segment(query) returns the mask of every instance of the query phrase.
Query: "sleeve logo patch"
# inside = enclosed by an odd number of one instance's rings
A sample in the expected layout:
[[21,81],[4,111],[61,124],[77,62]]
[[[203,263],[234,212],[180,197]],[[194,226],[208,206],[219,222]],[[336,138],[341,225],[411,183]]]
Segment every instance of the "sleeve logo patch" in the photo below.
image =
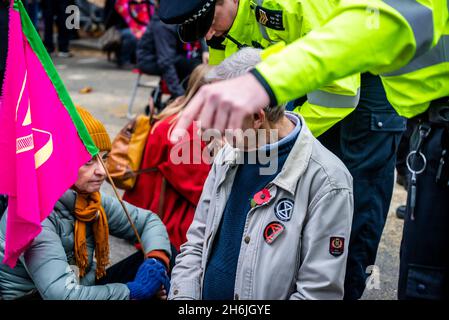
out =
[[283,25],[283,14],[282,10],[272,10],[264,8],[257,6],[255,11],[256,15],[256,18],[259,23],[268,28],[278,30],[285,30],[284,26]]
[[344,252],[344,245],[345,239],[342,237],[331,237],[330,240],[329,251],[331,255],[335,256],[339,256],[343,254]]
[[264,25],[268,22],[268,18],[265,11],[262,9],[260,9],[259,12],[259,22]]

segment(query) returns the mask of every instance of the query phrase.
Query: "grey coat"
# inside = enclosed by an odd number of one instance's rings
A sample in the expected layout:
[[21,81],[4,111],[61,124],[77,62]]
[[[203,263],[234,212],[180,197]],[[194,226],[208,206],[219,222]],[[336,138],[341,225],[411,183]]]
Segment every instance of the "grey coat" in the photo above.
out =
[[[342,162],[334,155],[326,149],[314,138],[301,117],[302,126],[301,131],[280,173],[266,187],[272,196],[266,204],[252,208],[247,215],[237,266],[234,293],[235,299],[263,300],[306,299],[342,299],[344,292],[344,281],[353,210],[352,177]],[[182,246],[172,273],[171,287],[168,299],[202,299],[204,273],[231,189],[238,167],[238,154],[227,144],[218,154],[206,182],[190,228],[187,234],[187,242]],[[284,231],[271,245],[264,240],[264,228],[274,221],[282,223],[285,227]],[[287,201],[292,204],[287,218],[279,215],[280,203]],[[343,239],[341,248],[332,250],[332,239]]]
[[[87,227],[86,232],[89,262],[85,277],[81,278],[79,283],[72,266],[76,265],[74,258],[74,228],[75,220],[72,214],[76,198],[76,193],[70,189],[58,201],[49,217],[42,222],[42,231],[25,253],[20,257],[16,267],[12,269],[5,265],[0,263],[0,295],[5,299],[15,299],[37,290],[44,299],[69,300],[120,300],[129,299],[129,288],[124,284],[111,284],[95,286],[95,271],[96,267],[93,261],[94,245],[94,239],[92,229]],[[170,254],[170,245],[166,229],[157,215],[145,210],[126,204],[132,218],[141,237],[145,251],[162,250]],[[110,234],[117,237],[131,241],[135,241],[135,235],[118,200],[102,193],[102,204],[107,215]],[[0,221],[0,260],[4,259],[5,232],[7,212]]]

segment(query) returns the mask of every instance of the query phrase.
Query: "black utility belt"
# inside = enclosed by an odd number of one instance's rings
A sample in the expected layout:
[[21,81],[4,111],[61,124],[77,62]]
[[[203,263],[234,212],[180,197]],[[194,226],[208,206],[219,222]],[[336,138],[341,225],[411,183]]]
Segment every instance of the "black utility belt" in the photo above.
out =
[[449,126],[449,97],[445,97],[437,100],[432,101],[426,113],[427,113],[427,120],[432,124],[447,126]]

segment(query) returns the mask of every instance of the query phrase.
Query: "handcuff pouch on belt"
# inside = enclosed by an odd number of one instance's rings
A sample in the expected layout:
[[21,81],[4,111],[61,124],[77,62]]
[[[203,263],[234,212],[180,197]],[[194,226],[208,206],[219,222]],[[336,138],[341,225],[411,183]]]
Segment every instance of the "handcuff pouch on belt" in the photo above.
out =
[[439,160],[435,182],[441,187],[445,188],[449,188],[449,96],[432,102],[430,108],[429,106],[428,115],[429,121],[431,125],[444,128],[441,138],[441,155]]
[[439,128],[443,127],[444,131],[442,135],[441,147],[442,151],[438,166],[435,180],[436,184],[442,187],[449,187],[449,97],[444,98],[433,101],[427,111],[423,116],[418,128],[419,132],[419,138],[415,150],[411,150],[407,157],[406,162],[407,167],[411,175],[409,193],[410,191],[410,200],[408,204],[411,215],[411,220],[415,219],[414,211],[416,200],[416,177],[425,171],[427,164],[427,160],[425,156],[421,151],[423,144],[433,128]]

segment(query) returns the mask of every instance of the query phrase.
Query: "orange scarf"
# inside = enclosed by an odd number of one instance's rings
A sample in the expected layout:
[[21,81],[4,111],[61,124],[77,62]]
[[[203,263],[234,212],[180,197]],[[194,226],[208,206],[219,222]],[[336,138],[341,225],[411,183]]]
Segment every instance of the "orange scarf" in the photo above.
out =
[[109,239],[108,241],[109,231],[107,217],[103,207],[101,205],[101,195],[99,191],[91,194],[77,194],[74,213],[76,219],[75,224],[75,251],[75,255],[76,263],[80,271],[80,277],[85,276],[88,263],[88,256],[86,238],[86,223],[93,222],[92,227],[95,240],[95,256],[97,264],[96,273],[97,280],[98,279],[106,275],[106,266],[110,263],[109,258]]

